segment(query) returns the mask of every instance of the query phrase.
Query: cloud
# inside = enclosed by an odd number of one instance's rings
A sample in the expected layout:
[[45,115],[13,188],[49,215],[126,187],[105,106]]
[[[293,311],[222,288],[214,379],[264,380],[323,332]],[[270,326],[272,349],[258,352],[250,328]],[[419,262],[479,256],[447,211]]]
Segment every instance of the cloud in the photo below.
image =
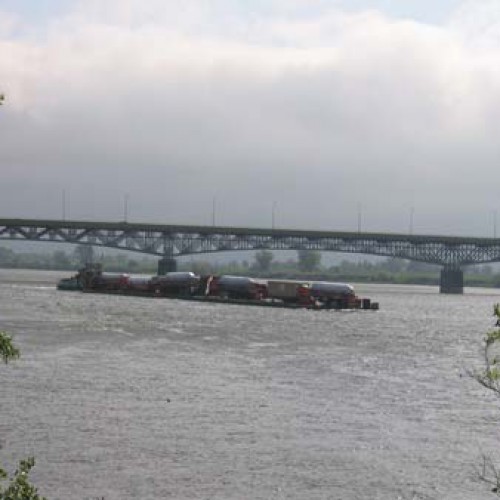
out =
[[[487,232],[488,214],[495,207],[498,151],[495,133],[500,107],[499,49],[492,34],[484,49],[483,30],[475,28],[491,17],[473,3],[464,5],[445,26],[432,26],[406,20],[392,19],[375,11],[348,13],[318,4],[313,9],[298,1],[290,15],[276,1],[253,11],[235,3],[199,1],[173,2],[123,0],[103,2],[82,2],[71,12],[48,23],[44,32],[34,34],[32,27],[1,29],[5,15],[0,15],[0,84],[8,99],[0,115],[0,167],[4,181],[0,191],[0,210],[7,216],[58,217],[60,190],[71,193],[70,217],[119,218],[123,193],[130,193],[131,218],[208,224],[212,197],[217,196],[221,223],[244,225],[268,224],[270,206],[278,202],[278,222],[289,227],[355,228],[357,205],[362,202],[368,230],[396,230],[406,229],[409,206],[415,205],[415,231],[469,234]],[[19,203],[21,187],[33,203]]]
[[495,0],[484,0],[480,2],[469,0],[461,5],[456,11],[450,20],[449,25],[450,29],[466,44],[480,53],[478,55],[484,54],[490,56],[498,57],[498,49],[500,49],[500,4]]

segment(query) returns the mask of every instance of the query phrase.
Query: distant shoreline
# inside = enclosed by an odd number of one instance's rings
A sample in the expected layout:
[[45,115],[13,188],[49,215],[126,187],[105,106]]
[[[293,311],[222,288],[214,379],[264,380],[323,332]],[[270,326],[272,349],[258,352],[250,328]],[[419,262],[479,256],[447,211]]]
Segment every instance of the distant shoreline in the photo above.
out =
[[[366,273],[362,275],[352,274],[339,274],[322,271],[311,273],[289,272],[276,272],[258,273],[247,270],[248,275],[252,277],[262,277],[278,279],[290,279],[344,282],[366,284],[412,285],[433,286],[439,287],[439,273],[399,273],[394,274],[375,272],[371,275]],[[69,277],[77,272],[77,268],[65,269],[55,269],[27,267],[23,268],[13,267],[0,267],[0,283],[22,283],[45,284],[56,284],[60,279]],[[487,276],[483,275],[470,275],[464,274],[464,286],[469,287],[490,288],[495,289],[500,287],[500,278],[496,275]],[[230,271],[222,266],[221,269],[214,269],[213,274],[241,274],[240,270]],[[113,272],[122,272],[130,274],[144,274],[135,270],[125,269],[108,269]],[[186,266],[180,266],[181,270]],[[14,279],[12,273],[16,274]]]

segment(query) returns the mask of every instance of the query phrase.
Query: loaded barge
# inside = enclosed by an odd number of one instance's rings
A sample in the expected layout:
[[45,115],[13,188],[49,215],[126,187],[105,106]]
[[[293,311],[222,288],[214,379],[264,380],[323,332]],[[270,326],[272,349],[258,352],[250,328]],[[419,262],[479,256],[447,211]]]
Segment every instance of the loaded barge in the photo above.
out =
[[62,279],[56,287],[60,290],[76,290],[88,293],[97,293],[158,298],[167,298],[203,302],[285,308],[322,310],[327,309],[341,310],[346,309],[378,310],[379,304],[367,298],[359,298],[350,284],[323,281],[258,279],[242,276],[223,275],[219,276],[210,275],[201,276],[191,272],[170,272],[164,275],[148,277],[131,276],[127,274],[103,272],[101,265],[87,265],[71,278]]

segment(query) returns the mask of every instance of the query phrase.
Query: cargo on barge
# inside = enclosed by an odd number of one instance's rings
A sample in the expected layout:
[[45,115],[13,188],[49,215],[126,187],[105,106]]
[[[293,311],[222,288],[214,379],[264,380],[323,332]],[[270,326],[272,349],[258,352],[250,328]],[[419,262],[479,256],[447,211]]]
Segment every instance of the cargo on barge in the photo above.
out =
[[367,298],[359,298],[350,284],[318,281],[258,279],[244,276],[223,275],[219,276],[209,275],[201,276],[189,271],[181,272],[171,272],[164,275],[148,277],[131,276],[127,274],[103,272],[100,265],[90,265],[80,270],[75,276],[59,281],[58,290],[80,290],[86,293],[98,293],[158,298],[166,298],[214,303],[315,310],[331,309],[338,310],[351,309],[378,310],[379,304]]

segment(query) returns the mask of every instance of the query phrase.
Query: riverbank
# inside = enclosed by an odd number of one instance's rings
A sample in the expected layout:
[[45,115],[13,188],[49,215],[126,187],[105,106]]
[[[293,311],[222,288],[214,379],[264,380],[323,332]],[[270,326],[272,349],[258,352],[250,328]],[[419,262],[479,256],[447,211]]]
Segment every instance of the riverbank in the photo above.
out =
[[[369,284],[417,285],[434,286],[439,287],[439,269],[434,272],[402,273],[374,272],[370,273],[338,273],[323,271],[308,273],[291,271],[286,273],[282,271],[275,272],[271,271],[266,273],[253,271],[247,268],[240,268],[221,266],[219,274],[243,274],[243,270],[247,275],[255,278],[290,279],[325,281],[334,281]],[[61,279],[67,277],[69,273],[76,272],[78,265],[59,270],[40,268],[30,268],[0,267],[0,281],[6,283],[18,282],[17,275],[21,281],[37,283],[55,284]],[[468,273],[465,269],[464,276],[464,286],[469,287],[494,288],[500,288],[500,275],[496,274],[487,275]],[[133,273],[138,272],[125,266],[120,269],[111,268],[106,270]],[[25,271],[30,271],[29,275]]]

